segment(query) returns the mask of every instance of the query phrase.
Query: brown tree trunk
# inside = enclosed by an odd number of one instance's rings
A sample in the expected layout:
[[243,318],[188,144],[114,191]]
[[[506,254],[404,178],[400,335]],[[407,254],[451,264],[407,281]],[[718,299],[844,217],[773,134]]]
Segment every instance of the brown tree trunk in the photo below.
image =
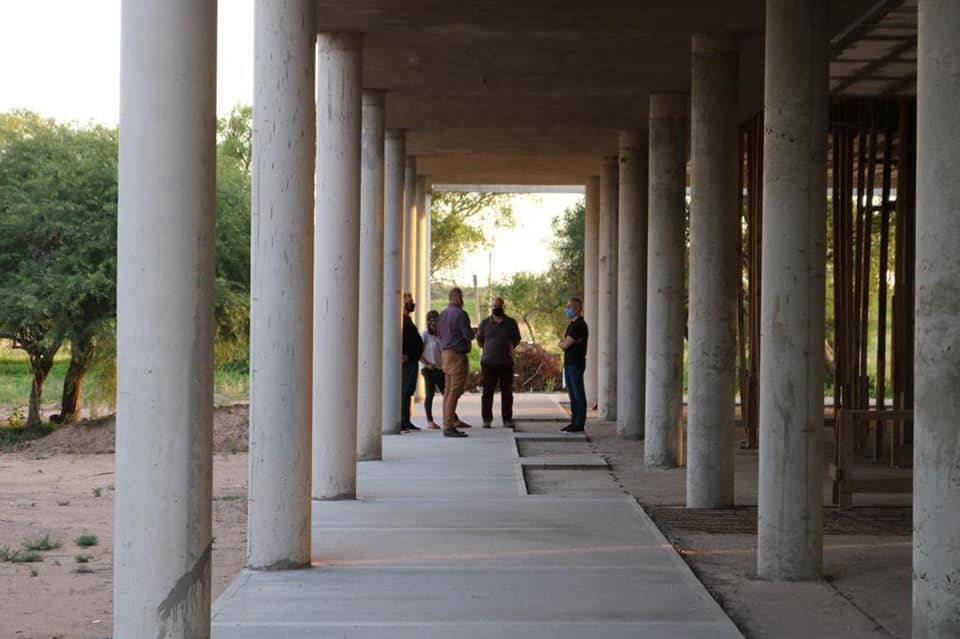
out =
[[59,423],[72,423],[78,419],[80,408],[83,382],[94,357],[94,345],[92,339],[77,339],[72,345],[70,363],[64,379],[60,413],[50,420]]
[[42,397],[42,387],[52,367],[56,350],[55,348],[50,354],[42,351],[29,352],[29,360],[33,375],[26,427],[38,426],[41,422],[40,405]]

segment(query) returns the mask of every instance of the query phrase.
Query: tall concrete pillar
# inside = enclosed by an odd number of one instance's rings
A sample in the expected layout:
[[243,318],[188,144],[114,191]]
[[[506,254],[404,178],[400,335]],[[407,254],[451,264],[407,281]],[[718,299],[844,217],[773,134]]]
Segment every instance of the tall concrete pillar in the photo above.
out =
[[250,456],[247,559],[248,567],[264,569],[298,567],[310,565],[311,535],[311,438],[313,307],[313,245],[315,122],[314,85],[315,51],[314,4],[311,0],[258,1],[255,6],[255,44],[251,230],[252,240],[251,269]]
[[[416,237],[416,267],[414,300],[416,300],[416,309],[413,319],[415,324],[419,331],[425,330],[426,314],[429,307],[429,295],[426,291],[427,285],[426,265],[427,253],[427,203],[428,197],[426,176],[418,175],[416,187],[417,200]],[[414,398],[415,402],[423,401],[425,395],[425,383],[422,376],[418,374]]]
[[121,15],[122,45],[119,168],[117,359],[118,363],[114,572],[114,637],[207,637],[210,633],[212,442],[214,305],[216,58],[216,2],[212,0],[123,0]]
[[738,43],[732,38],[696,35],[692,42],[691,113],[691,183],[690,232],[688,420],[687,431],[687,508],[726,508],[734,504],[736,313],[738,277],[737,246],[739,238],[737,139]]
[[603,158],[600,179],[598,241],[598,307],[596,348],[598,352],[598,418],[603,421],[616,421],[617,377],[617,342],[618,302],[617,298],[618,198],[618,157],[611,156]]
[[353,390],[357,381],[358,345],[360,210],[362,54],[362,36],[351,31],[319,34],[317,68],[317,134],[314,296],[313,497],[317,499],[350,499],[356,496],[357,398]]
[[[596,334],[598,313],[599,259],[598,255],[599,241],[599,199],[600,181],[599,176],[591,176],[586,178],[585,189],[584,265],[584,282],[583,287],[584,315],[588,324]],[[598,378],[598,340],[588,340],[587,363],[584,378],[588,409],[596,406],[598,394],[597,384]]]
[[689,110],[688,95],[662,93],[650,95],[649,164],[649,213],[647,293],[645,428],[644,462],[648,466],[675,467],[679,460],[679,431],[682,414],[683,388],[682,383],[685,316],[684,291],[685,239],[684,235],[687,144],[686,134]]
[[420,326],[421,330],[426,330],[425,319],[426,312],[431,308],[432,260],[432,251],[431,247],[432,237],[431,205],[432,197],[432,186],[428,178],[427,180],[424,193],[423,208],[424,212],[423,245],[424,263],[422,276],[423,282],[423,299],[420,306],[423,310],[424,315]]
[[758,574],[761,578],[791,580],[819,578],[822,564],[824,358],[822,353],[825,325],[826,159],[828,100],[828,57],[827,0],[805,0],[801,2],[767,2],[764,93],[763,230],[762,234],[761,331],[759,385],[759,421]]
[[426,213],[427,191],[427,176],[417,175],[417,250],[416,254],[417,266],[416,286],[417,292],[416,296],[417,306],[416,319],[418,328],[422,330],[429,303],[426,292],[426,261],[427,247],[426,243],[427,221]]
[[621,131],[619,140],[618,249],[617,253],[618,273],[617,280],[618,314],[621,319],[617,323],[617,436],[624,439],[638,440],[644,437],[644,413],[646,336],[648,185],[648,135],[646,131]]
[[960,636],[960,452],[957,418],[960,413],[960,389],[957,384],[960,367],[960,247],[960,131],[957,126],[957,106],[960,102],[960,5],[950,0],[921,0],[919,7],[918,125],[917,136],[917,245],[915,390],[913,606],[913,637],[937,639]]
[[417,215],[417,207],[418,203],[417,192],[416,157],[408,157],[406,161],[404,198],[405,202],[404,221],[403,270],[403,293],[416,294]]
[[400,434],[401,352],[401,316],[403,247],[404,193],[406,158],[405,132],[399,130],[387,130],[385,138],[384,221],[383,323],[382,428],[383,434]]
[[384,160],[385,136],[384,91],[364,89],[362,96],[361,182],[360,263],[359,311],[357,316],[359,348],[357,391],[357,458],[362,461],[382,459],[382,401],[372,401],[382,396],[384,359],[383,344],[384,250]]

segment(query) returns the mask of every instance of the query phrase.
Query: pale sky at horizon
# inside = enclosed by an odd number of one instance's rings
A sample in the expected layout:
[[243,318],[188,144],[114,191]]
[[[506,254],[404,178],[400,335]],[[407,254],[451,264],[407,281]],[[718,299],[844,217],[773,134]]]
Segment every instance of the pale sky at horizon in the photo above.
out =
[[[0,61],[0,112],[16,109],[27,109],[58,120],[113,125],[118,123],[119,101],[120,0],[0,0]],[[236,103],[252,103],[253,27],[253,0],[220,0],[218,8],[218,41],[217,110],[220,115],[228,112]]]
[[[0,112],[16,109],[27,109],[63,122],[92,123],[115,126],[119,119],[120,0],[0,0],[0,72]],[[494,235],[493,280],[521,271],[539,272],[546,269],[550,256],[551,220],[583,196],[568,194],[541,194],[534,197],[518,197],[514,204],[517,222],[515,229],[499,229]],[[253,46],[253,0],[220,0],[218,8],[217,114],[225,114],[237,103],[252,104]],[[472,279],[474,272],[484,284],[488,276],[488,255],[485,249],[467,255],[455,276],[460,280]]]

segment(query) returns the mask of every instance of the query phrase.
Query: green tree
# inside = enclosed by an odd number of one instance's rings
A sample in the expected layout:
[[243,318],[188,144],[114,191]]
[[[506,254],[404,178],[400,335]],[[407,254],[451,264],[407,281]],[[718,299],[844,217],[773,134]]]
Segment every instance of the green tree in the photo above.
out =
[[5,114],[0,121],[0,272],[5,274],[0,280],[0,335],[27,353],[33,376],[28,412],[28,425],[39,424],[42,387],[57,352],[65,340],[71,343],[71,360],[65,381],[61,412],[63,419],[72,419],[78,407],[84,378],[94,356],[97,340],[115,314],[116,153],[117,141],[115,130],[98,127],[80,130],[56,124],[32,114]]
[[482,246],[488,246],[490,242],[484,227],[511,227],[514,220],[510,194],[470,192],[434,192],[431,201],[431,275],[441,274],[456,269],[466,253]]
[[561,300],[563,306],[568,296],[581,296],[584,282],[584,244],[585,204],[581,199],[575,205],[564,210],[562,214],[553,220],[554,239],[551,244],[553,252],[548,272],[552,285],[558,289],[558,294],[565,299]]

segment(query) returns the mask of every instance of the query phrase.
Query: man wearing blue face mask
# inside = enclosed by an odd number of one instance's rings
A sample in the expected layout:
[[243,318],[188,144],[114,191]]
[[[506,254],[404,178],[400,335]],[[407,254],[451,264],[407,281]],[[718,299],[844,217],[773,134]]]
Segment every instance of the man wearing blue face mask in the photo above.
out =
[[587,408],[584,381],[588,336],[588,327],[582,316],[583,303],[580,298],[573,297],[568,300],[565,313],[569,321],[564,337],[558,344],[559,348],[564,351],[564,375],[569,396],[572,416],[571,424],[562,429],[561,432],[572,433],[584,432]]

